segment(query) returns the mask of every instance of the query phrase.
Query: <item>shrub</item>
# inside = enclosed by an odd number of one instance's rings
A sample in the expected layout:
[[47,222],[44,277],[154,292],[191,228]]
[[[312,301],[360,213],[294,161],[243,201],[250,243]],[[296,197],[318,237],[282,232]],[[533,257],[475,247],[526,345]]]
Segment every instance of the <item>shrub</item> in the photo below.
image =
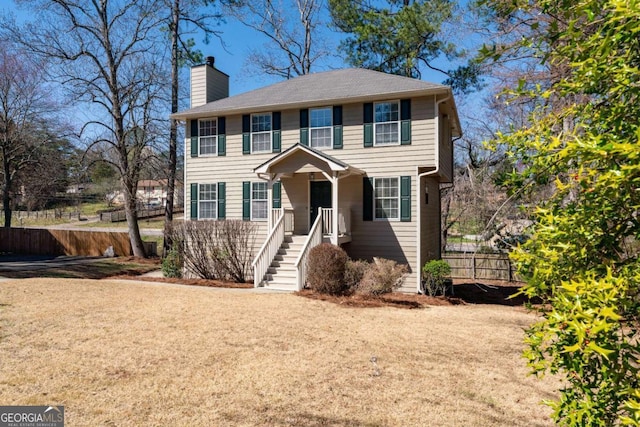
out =
[[307,268],[307,280],[310,288],[315,291],[328,294],[335,295],[344,294],[348,289],[345,282],[345,273],[348,257],[345,251],[340,247],[327,243],[323,243],[312,248],[309,253]]
[[220,221],[187,221],[174,228],[172,235],[172,240],[179,248],[186,270],[200,278],[230,280],[242,283],[252,274],[251,264],[255,245],[255,227],[252,223],[240,220],[224,220]]
[[451,268],[447,262],[443,260],[433,260],[426,263],[422,268],[425,291],[431,296],[435,296],[439,293],[445,295],[448,282],[451,271]]
[[182,278],[182,271],[184,263],[179,249],[174,246],[168,252],[166,256],[162,261],[162,272],[164,277],[171,278]]
[[348,260],[346,266],[344,280],[346,288],[351,291],[356,289],[364,276],[365,272],[370,268],[370,264],[366,261],[362,260]]
[[395,261],[381,258],[375,258],[373,263],[365,272],[358,286],[358,292],[376,296],[391,292],[395,289],[399,288],[403,283],[404,277],[408,270],[407,266],[403,264],[399,264]]

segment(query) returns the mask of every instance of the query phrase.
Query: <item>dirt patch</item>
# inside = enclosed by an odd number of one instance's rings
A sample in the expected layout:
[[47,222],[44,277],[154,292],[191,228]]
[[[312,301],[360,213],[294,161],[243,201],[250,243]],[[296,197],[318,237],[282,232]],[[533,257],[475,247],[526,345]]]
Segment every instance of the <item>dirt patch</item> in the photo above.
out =
[[459,279],[454,281],[454,293],[456,297],[470,304],[493,304],[510,306],[537,305],[542,302],[538,299],[530,299],[523,295],[516,295],[524,284],[520,282],[515,282],[488,280],[484,280],[481,282],[476,282]]
[[251,283],[240,283],[217,280],[201,279],[166,278],[162,277],[149,277],[134,275],[117,275],[105,279],[118,279],[142,281],[162,283],[167,283],[180,284],[194,286],[227,288],[240,289],[250,289],[255,286]]
[[361,294],[357,294],[337,296],[321,294],[311,290],[304,290],[296,293],[296,294],[306,298],[331,302],[338,305],[349,307],[391,307],[411,309],[416,309],[423,308],[427,306],[446,306],[464,304],[461,299],[453,297],[433,297],[416,294],[394,293],[378,296],[372,296]]

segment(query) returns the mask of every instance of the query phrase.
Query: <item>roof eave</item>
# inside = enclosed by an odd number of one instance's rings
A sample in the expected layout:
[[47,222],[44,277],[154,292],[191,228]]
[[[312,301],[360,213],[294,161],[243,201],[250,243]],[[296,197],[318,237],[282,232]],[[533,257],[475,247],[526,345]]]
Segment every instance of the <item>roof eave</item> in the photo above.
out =
[[405,91],[383,92],[370,95],[349,97],[320,99],[301,102],[279,103],[255,105],[243,107],[191,112],[194,108],[173,114],[169,117],[174,120],[187,120],[197,118],[210,117],[220,115],[232,115],[262,112],[266,111],[295,109],[303,107],[309,107],[331,105],[339,103],[354,103],[404,97],[413,97],[435,95],[446,93],[451,94],[451,89],[447,86],[442,86],[433,88]]

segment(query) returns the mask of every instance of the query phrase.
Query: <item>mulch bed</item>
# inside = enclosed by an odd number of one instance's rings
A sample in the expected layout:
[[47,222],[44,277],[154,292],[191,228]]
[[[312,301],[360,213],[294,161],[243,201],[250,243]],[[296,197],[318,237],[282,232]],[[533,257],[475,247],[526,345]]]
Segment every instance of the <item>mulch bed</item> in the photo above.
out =
[[181,284],[186,285],[212,287],[245,289],[249,289],[254,287],[252,283],[239,283],[222,281],[218,280],[198,279],[171,278],[157,277],[149,277],[129,275],[121,275],[117,276],[113,276],[106,279],[118,279],[142,281],[165,283]]

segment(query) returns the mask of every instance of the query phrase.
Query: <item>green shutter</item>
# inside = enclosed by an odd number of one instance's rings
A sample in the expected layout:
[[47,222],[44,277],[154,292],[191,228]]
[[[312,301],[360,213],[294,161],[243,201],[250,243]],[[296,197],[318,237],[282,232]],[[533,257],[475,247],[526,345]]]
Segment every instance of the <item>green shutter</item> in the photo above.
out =
[[411,222],[411,176],[400,176],[400,220],[404,222]]
[[242,118],[242,150],[243,154],[250,154],[251,152],[250,135],[251,123],[250,119],[250,115],[243,115]]
[[343,143],[342,110],[342,106],[333,106],[333,149],[343,149]]
[[198,120],[191,120],[190,125],[191,147],[191,157],[198,157],[199,152],[198,147]]
[[191,192],[190,211],[190,218],[194,220],[198,220],[198,184],[196,183],[192,183],[191,185],[191,189],[190,194]]
[[363,221],[373,221],[373,178],[363,177],[363,198],[362,202],[363,210]]
[[274,209],[278,209],[281,208],[281,182],[275,182],[274,184],[273,182],[272,193],[273,197],[272,198],[273,202],[272,203]]
[[411,145],[411,102],[409,99],[401,100],[400,110],[401,108],[401,145]]
[[250,216],[251,212],[250,208],[251,198],[250,200],[251,194],[251,183],[247,181],[243,181],[243,200],[242,202],[243,220],[250,220]]
[[242,138],[242,146],[243,154],[249,154],[251,153],[250,140],[250,134],[248,133],[243,133]]
[[333,149],[342,149],[343,147],[343,129],[342,125],[335,125],[333,128]]
[[218,142],[217,140],[218,148],[218,156],[225,156],[226,154],[226,135],[218,135]]
[[309,146],[309,113],[308,109],[300,109],[300,144],[307,146]]
[[218,156],[226,156],[226,121],[225,117],[220,117],[217,124],[218,136],[218,142],[217,140],[218,148]]
[[300,142],[302,145],[309,146],[309,129],[307,128],[301,128],[300,131]]
[[373,145],[373,124],[369,123],[370,124],[364,124],[364,147],[372,147]]
[[218,219],[225,219],[226,215],[226,186],[225,182],[219,182],[217,185],[217,201]]
[[272,153],[279,153],[281,150],[281,112],[272,112]]
[[373,103],[365,103],[363,106],[363,119],[364,127],[363,131],[364,135],[364,147],[372,147],[373,145],[373,110]]
[[272,152],[275,153],[279,153],[281,150],[281,131],[279,130],[274,130],[272,133]]

